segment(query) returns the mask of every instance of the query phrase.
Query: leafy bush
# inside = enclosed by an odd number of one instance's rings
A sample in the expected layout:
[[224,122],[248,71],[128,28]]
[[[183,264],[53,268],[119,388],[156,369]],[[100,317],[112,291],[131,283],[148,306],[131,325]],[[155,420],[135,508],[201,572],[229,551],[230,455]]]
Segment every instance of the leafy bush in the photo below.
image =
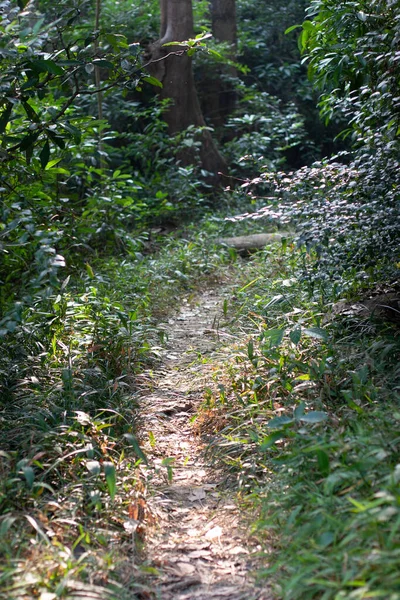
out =
[[337,161],[345,155],[292,172],[265,173],[252,183],[245,184],[244,188],[250,196],[255,195],[254,191],[267,188],[269,203],[257,212],[242,218],[264,218],[274,223],[286,224],[291,223],[297,230],[297,243],[306,247],[314,256],[315,260],[303,264],[303,272],[310,280],[319,281],[324,289],[333,288],[338,295],[352,285],[372,285],[380,279],[395,280],[398,272],[398,241],[400,233],[400,216],[398,192],[399,177],[391,149],[386,155],[384,146],[377,159],[376,154],[371,157],[366,154],[347,165]]
[[[119,169],[108,171],[107,141],[116,136],[111,130],[104,134],[107,123],[94,117],[116,85],[127,91],[136,89],[143,80],[154,81],[143,73],[138,45],[128,45],[125,37],[102,28],[100,32],[95,32],[91,8],[84,3],[81,13],[66,0],[55,11],[44,2],[39,5],[47,10],[44,16],[31,4],[24,11],[5,0],[1,3],[0,82],[0,134],[2,140],[0,186],[2,198],[0,234],[2,246],[0,309],[0,330],[2,335],[14,330],[21,320],[25,310],[37,295],[48,296],[60,285],[58,274],[61,267],[71,267],[72,257],[81,268],[88,251],[91,256],[105,252],[136,253],[141,243],[129,231],[150,209],[138,196],[144,182],[137,182]],[[161,203],[164,198],[156,198],[154,204]],[[104,97],[99,96],[99,85]]]
[[225,144],[224,150],[236,172],[246,176],[258,173],[261,167],[275,170],[289,160],[292,164],[298,162],[298,155],[302,155],[302,161],[307,160],[305,154],[312,155],[313,145],[307,138],[303,119],[293,102],[282,105],[279,99],[264,92],[257,91],[255,87],[249,88],[241,86],[240,91],[242,95],[240,103],[235,115],[229,118],[226,125],[227,131],[231,130],[233,139]]
[[[305,269],[311,275],[316,264],[319,281],[338,281],[346,271],[345,280],[354,277],[370,285],[378,279],[396,279],[399,259],[397,243],[400,232],[400,218],[398,156],[399,150],[398,53],[396,49],[400,21],[394,3],[378,0],[373,2],[369,13],[362,2],[344,2],[339,5],[329,0],[314,0],[308,11],[313,19],[303,22],[300,44],[309,63],[309,72],[317,87],[323,91],[320,104],[322,116],[329,120],[338,117],[347,121],[348,126],[342,136],[351,136],[354,151],[291,173],[263,173],[259,178],[244,184],[245,193],[260,195],[265,192],[269,194],[267,206],[252,217],[266,216],[295,223],[299,233],[298,242],[316,250],[317,262]],[[347,284],[343,282],[336,287],[339,293]]]

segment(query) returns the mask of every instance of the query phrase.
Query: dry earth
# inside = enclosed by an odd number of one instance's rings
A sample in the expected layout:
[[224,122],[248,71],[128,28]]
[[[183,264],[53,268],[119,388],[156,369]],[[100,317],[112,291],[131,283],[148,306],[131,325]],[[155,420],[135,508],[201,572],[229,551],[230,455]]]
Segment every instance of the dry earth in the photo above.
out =
[[[150,462],[157,467],[149,485],[148,507],[155,523],[146,533],[146,559],[140,568],[148,566],[145,586],[152,596],[161,600],[270,600],[274,597],[269,589],[257,587],[252,577],[257,547],[246,529],[246,519],[236,502],[235,490],[227,485],[227,474],[212,467],[205,458],[205,444],[197,432],[192,419],[204,397],[204,390],[212,384],[213,365],[224,358],[224,346],[233,336],[219,325],[224,319],[222,303],[233,291],[228,288],[214,288],[203,292],[192,301],[186,300],[181,311],[164,325],[169,340],[163,353],[161,367],[143,374],[142,387],[139,397],[142,443]],[[170,482],[166,462],[170,464]]]

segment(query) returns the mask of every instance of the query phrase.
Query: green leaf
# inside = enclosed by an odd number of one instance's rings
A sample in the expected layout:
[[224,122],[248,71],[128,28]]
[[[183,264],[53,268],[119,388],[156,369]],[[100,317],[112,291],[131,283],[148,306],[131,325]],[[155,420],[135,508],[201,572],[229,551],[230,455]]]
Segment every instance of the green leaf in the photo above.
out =
[[54,133],[49,131],[48,134],[51,139],[60,149],[64,149],[65,147],[65,142],[64,138]]
[[308,20],[306,20],[302,23],[301,27],[302,26],[304,30],[309,31],[311,32],[315,30],[316,27],[315,27],[314,23]]
[[12,105],[11,103],[7,103],[5,108],[1,114],[0,117],[0,134],[4,133],[5,130],[11,116],[12,110]]
[[212,33],[208,32],[204,32],[206,33],[200,33],[195,36],[194,40],[192,39],[188,40],[191,42],[193,41],[198,42],[208,39],[212,38],[213,37]]
[[188,45],[188,41],[171,41],[173,42],[168,42],[163,44],[162,46],[164,47],[175,46],[180,46],[187,47]]
[[156,447],[156,439],[153,432],[151,431],[148,432],[149,440],[150,444],[153,449]]
[[305,412],[305,404],[306,403],[302,402],[295,408],[294,413],[294,418],[297,420],[301,419]]
[[279,431],[271,434],[265,437],[259,447],[259,451],[264,451],[268,449],[279,440],[285,437],[285,433],[283,431]]
[[85,263],[85,268],[90,279],[94,279],[95,275],[93,269],[89,263]]
[[352,390],[342,390],[341,392],[345,399],[349,407],[356,411],[357,413],[361,414],[364,412],[363,408],[355,403],[353,398],[353,394]]
[[114,49],[119,48],[125,48],[125,49],[129,48],[129,45],[125,36],[121,34],[113,34],[109,33],[105,35],[107,41]]
[[34,144],[39,136],[39,132],[29,134],[23,138],[19,146],[21,150],[21,151],[25,151],[30,148],[33,148]]
[[167,471],[167,476],[169,484],[170,483],[172,483],[173,477],[173,467],[175,460],[175,458],[171,457],[167,457],[161,461],[161,466],[166,467]]
[[39,117],[31,105],[27,102],[22,102],[22,105],[29,119],[36,123],[40,122],[40,121]]
[[38,59],[31,62],[30,65],[33,70],[40,72],[47,72],[56,75],[64,75],[65,71],[55,62],[51,60]]
[[300,327],[290,331],[289,335],[290,339],[293,343],[297,345],[299,342],[301,338],[301,329]]
[[300,420],[304,422],[312,424],[322,422],[328,419],[328,414],[325,412],[321,411],[312,411],[307,413],[300,417]]
[[103,465],[105,476],[106,481],[109,494],[112,500],[114,499],[116,492],[116,473],[115,468],[113,464],[109,462],[105,462]]
[[277,429],[291,424],[295,422],[295,421],[293,417],[286,416],[282,416],[276,417],[267,423],[267,427],[271,429]]
[[93,65],[97,67],[103,68],[114,69],[114,64],[104,59],[94,59],[92,62]]
[[60,60],[58,63],[59,65],[64,66],[80,66],[83,64],[82,61],[70,59],[71,60]]
[[298,38],[298,46],[300,51],[303,52],[305,51],[307,47],[307,43],[310,36],[309,32],[305,28],[301,33]]
[[42,168],[45,169],[48,163],[50,155],[50,146],[48,141],[46,141],[41,151],[39,156]]
[[67,170],[63,168],[59,168],[58,167],[51,169],[51,174],[60,174],[68,176],[71,174],[70,171]]
[[280,345],[283,339],[285,331],[285,329],[273,329],[265,331],[264,330],[263,335],[264,339],[269,339],[270,345],[270,347],[275,347]]
[[1,519],[0,530],[0,539],[4,537],[17,519],[18,518],[9,514],[7,514]]
[[143,78],[143,79],[145,82],[158,87],[163,88],[163,85],[161,81],[154,77],[145,75]]
[[297,25],[293,25],[287,28],[284,33],[285,35],[295,30],[296,29],[300,28],[303,26],[300,24],[295,24]]
[[207,53],[221,60],[224,60],[224,58],[220,53],[213,49],[209,48],[207,48]]
[[312,328],[307,328],[303,329],[303,333],[308,336],[316,339],[320,339],[326,341],[328,338],[327,332],[325,330],[318,327],[310,327]]
[[32,162],[31,161],[33,154],[34,147],[35,146],[31,145],[27,147],[25,151],[26,161],[28,165]]
[[324,476],[328,476],[330,471],[330,462],[328,454],[322,450],[318,450],[316,451],[318,466],[321,472]]
[[34,482],[35,476],[33,468],[29,466],[24,466],[26,467],[22,467],[22,471],[29,489],[33,489],[32,488]]
[[61,158],[57,158],[47,162],[46,167],[45,165],[45,170],[49,170],[53,168],[56,165],[62,160]]
[[135,436],[129,433],[125,433],[124,436],[133,448],[134,452],[145,464],[149,464],[146,456],[140,446]]
[[249,360],[253,360],[254,356],[254,345],[252,340],[250,340],[247,347],[247,352]]
[[295,381],[309,381],[310,379],[310,374],[303,374],[296,377]]
[[66,122],[62,124],[62,127],[72,135],[75,142],[75,143],[79,144],[81,140],[81,131],[76,127],[67,122]]
[[324,532],[316,539],[317,543],[319,547],[325,548],[332,544],[334,541],[335,537],[333,532],[327,531],[328,532]]

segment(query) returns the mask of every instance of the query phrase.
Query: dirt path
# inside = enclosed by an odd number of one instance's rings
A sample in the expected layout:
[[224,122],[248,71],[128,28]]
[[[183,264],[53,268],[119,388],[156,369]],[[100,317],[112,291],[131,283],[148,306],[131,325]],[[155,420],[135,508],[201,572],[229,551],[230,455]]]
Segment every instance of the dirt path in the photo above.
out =
[[222,341],[233,337],[219,328],[219,322],[223,320],[223,300],[231,294],[229,288],[218,288],[201,293],[192,302],[186,301],[178,315],[164,325],[168,335],[167,347],[162,356],[162,366],[143,375],[143,388],[140,394],[142,444],[150,460],[159,468],[150,485],[149,506],[157,524],[147,532],[147,566],[158,571],[147,585],[159,600],[272,600],[272,595],[269,590],[257,588],[251,578],[252,564],[251,553],[257,549],[252,545],[236,504],[234,490],[229,490],[226,484],[226,475],[212,468],[204,458],[204,444],[197,434],[191,420],[204,397],[204,391],[212,382],[213,362],[224,356]]

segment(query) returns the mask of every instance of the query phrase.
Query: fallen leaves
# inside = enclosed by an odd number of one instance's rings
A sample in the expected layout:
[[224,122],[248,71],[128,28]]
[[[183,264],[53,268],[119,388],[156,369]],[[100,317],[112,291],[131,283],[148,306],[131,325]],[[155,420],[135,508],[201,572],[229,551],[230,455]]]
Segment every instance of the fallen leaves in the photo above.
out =
[[190,502],[194,502],[204,500],[206,497],[206,492],[204,488],[202,487],[198,487],[200,488],[194,488],[192,489],[190,495],[189,493],[188,499]]

